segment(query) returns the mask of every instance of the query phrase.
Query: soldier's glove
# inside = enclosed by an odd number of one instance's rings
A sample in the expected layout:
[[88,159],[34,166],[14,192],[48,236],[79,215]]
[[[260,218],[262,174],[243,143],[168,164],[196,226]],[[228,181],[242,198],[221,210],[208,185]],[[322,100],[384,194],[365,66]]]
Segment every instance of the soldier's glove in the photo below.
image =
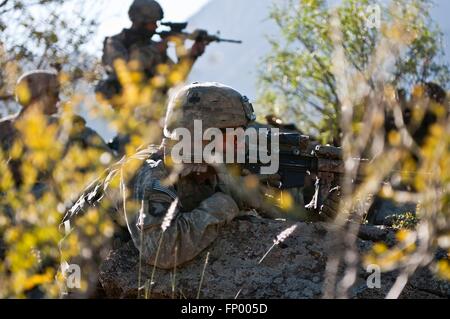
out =
[[208,42],[203,39],[202,35],[206,33],[206,31],[202,30],[195,30],[193,33],[193,38],[196,38],[195,42],[191,48],[189,53],[190,57],[194,60],[203,55],[205,51],[208,44]]
[[331,189],[328,195],[325,199],[323,204],[319,209],[319,215],[322,221],[334,221],[340,211],[338,211],[341,198],[341,188],[338,186]]

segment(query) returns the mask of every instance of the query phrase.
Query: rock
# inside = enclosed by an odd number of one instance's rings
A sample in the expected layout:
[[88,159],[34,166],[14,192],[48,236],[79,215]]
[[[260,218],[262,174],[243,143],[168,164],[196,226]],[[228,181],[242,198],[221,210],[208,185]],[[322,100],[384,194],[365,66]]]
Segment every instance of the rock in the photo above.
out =
[[416,214],[416,203],[407,203],[401,204],[397,203],[392,200],[384,199],[377,199],[374,203],[369,214],[369,223],[377,225],[384,225],[391,226],[393,221],[397,218],[410,212],[414,217]]
[[377,242],[381,241],[389,245],[395,245],[395,233],[392,229],[387,227],[383,225],[361,225],[359,231],[358,237],[364,241]]
[[[273,244],[273,240],[284,230],[293,225],[288,222],[252,218],[251,220],[236,220],[221,230],[221,234],[213,244],[205,251],[192,261],[176,269],[175,298],[196,298],[207,252],[210,253],[200,292],[201,298],[278,298],[320,298],[323,294],[323,286],[326,264],[330,249],[337,249],[329,230],[329,226],[322,223],[296,223],[297,227],[293,234],[285,240],[282,245],[275,246],[263,261],[258,263]],[[130,241],[119,249],[112,251],[101,266],[100,281],[107,296],[111,298],[137,298],[139,266],[139,254]],[[427,269],[420,269],[405,289],[402,298],[448,298],[450,294],[450,283],[440,281],[434,278]],[[381,289],[369,289],[366,284],[369,274],[360,265],[357,278],[349,297],[354,298],[384,298],[395,281],[395,274],[381,274],[382,285]],[[173,271],[156,269],[151,294],[151,298],[173,298],[172,285]],[[357,247],[361,253],[370,249],[374,241],[392,236],[392,230],[366,225],[362,227],[361,238],[357,238]],[[141,288],[150,278],[154,267],[142,264]]]

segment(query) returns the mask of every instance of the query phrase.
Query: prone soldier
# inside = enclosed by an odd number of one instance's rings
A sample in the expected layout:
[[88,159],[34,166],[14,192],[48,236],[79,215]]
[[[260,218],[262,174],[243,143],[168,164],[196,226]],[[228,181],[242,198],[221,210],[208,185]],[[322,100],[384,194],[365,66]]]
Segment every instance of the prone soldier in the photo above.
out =
[[[204,160],[192,162],[183,160],[181,167],[174,165],[173,150],[178,141],[175,131],[179,128],[185,128],[194,136],[193,128],[195,119],[203,122],[203,131],[212,128],[224,131],[229,128],[245,128],[255,119],[253,108],[248,99],[232,88],[216,83],[194,83],[183,88],[171,99],[168,105],[164,132],[165,138],[160,147],[153,146],[133,158],[141,161],[140,167],[134,175],[127,183],[132,195],[127,200],[134,204],[125,206],[134,207],[131,218],[124,212],[130,234],[135,246],[141,253],[146,262],[161,268],[170,269],[175,265],[181,265],[191,260],[215,240],[221,226],[229,223],[242,212],[253,208],[272,218],[285,217],[281,210],[267,202],[260,188],[246,188],[244,169],[239,170],[232,164],[214,165]],[[92,205],[97,205],[105,198],[124,198],[111,189],[112,175],[120,171],[120,167],[112,167],[103,178],[91,185],[67,214],[62,222],[66,222],[87,210]],[[189,154],[182,154],[184,159],[198,155],[194,152]],[[123,203],[115,203],[113,207],[123,207]],[[230,137],[225,133],[224,144]],[[229,150],[225,146],[224,153]]]

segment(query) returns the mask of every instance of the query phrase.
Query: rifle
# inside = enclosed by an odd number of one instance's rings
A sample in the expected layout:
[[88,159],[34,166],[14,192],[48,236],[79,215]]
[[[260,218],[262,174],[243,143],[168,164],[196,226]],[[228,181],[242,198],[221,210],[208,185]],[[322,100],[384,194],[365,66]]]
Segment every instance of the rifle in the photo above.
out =
[[[279,168],[277,173],[281,178],[280,189],[301,188],[305,186],[305,182],[307,178],[316,178],[315,185],[314,203],[314,207],[321,207],[332,188],[341,184],[342,177],[344,176],[345,170],[341,148],[332,146],[324,145],[312,141],[309,136],[294,132],[282,132],[277,133],[279,140]],[[247,160],[243,167],[252,173],[259,175],[263,166],[260,162],[252,163],[247,155]],[[355,159],[359,164],[359,170],[355,182],[359,182],[363,174],[367,160],[363,159]],[[270,146],[272,133],[269,132],[264,138],[268,138],[268,143]]]
[[188,33],[184,31],[188,24],[187,22],[178,23],[168,22],[162,22],[161,25],[170,28],[170,31],[163,31],[155,32],[163,39],[167,39],[171,37],[179,37],[195,41],[201,41],[209,43],[214,42],[224,42],[240,44],[243,42],[239,40],[224,39],[219,37],[215,35],[211,35],[205,30],[198,30],[192,33]]

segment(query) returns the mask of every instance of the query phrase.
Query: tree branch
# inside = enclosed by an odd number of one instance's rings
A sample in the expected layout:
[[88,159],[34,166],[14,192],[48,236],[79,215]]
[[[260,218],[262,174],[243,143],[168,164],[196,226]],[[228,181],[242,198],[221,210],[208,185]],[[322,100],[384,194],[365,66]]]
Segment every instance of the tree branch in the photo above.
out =
[[314,54],[314,50],[306,43],[305,39],[298,35],[297,38],[303,45],[313,57],[320,67],[324,70],[326,74],[325,76],[325,80],[330,88],[331,91],[335,97],[337,104],[340,105],[340,100],[338,95],[335,89],[335,86],[333,82],[335,82],[334,75],[329,71],[328,71],[326,67],[320,59]]

